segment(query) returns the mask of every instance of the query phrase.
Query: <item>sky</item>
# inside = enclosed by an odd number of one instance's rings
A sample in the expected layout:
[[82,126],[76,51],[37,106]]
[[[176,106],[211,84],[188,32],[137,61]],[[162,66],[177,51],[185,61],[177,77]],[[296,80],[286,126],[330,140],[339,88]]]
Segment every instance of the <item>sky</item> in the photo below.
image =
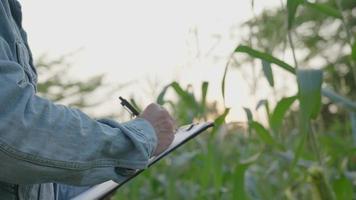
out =
[[[34,0],[30,1],[20,0],[23,8],[23,24],[29,35],[29,40],[34,56],[38,57],[45,54],[51,57],[55,57],[78,51],[75,55],[72,63],[75,67],[70,74],[72,78],[84,79],[93,75],[102,74],[106,76],[106,82],[111,85],[119,85],[133,80],[133,85],[126,89],[119,91],[122,96],[131,96],[133,92],[139,103],[147,104],[155,99],[147,91],[148,84],[156,85],[154,93],[158,91],[165,85],[173,81],[179,81],[183,85],[192,84],[195,89],[199,91],[202,81],[210,81],[210,87],[207,98],[212,101],[216,100],[222,104],[221,89],[221,81],[227,58],[239,43],[239,32],[232,35],[231,28],[251,18],[253,14],[280,4],[280,0],[255,0],[255,6],[252,13],[251,0],[132,0],[128,1],[114,0],[103,0],[99,1],[87,0]],[[226,104],[233,109],[228,117],[228,121],[244,121],[245,117],[242,107],[254,107],[250,92],[242,74],[232,70],[228,76]],[[119,105],[116,99],[112,99],[102,108],[98,109],[99,113]],[[263,91],[258,95],[264,97],[270,94]]]

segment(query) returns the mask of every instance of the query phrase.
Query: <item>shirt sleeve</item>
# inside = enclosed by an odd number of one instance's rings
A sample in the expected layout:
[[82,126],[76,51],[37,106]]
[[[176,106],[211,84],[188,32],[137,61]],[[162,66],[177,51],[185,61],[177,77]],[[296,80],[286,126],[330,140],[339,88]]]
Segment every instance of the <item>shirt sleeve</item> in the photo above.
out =
[[108,119],[100,120],[94,120],[79,110],[56,104],[35,94],[35,88],[25,79],[26,75],[21,65],[11,60],[12,56],[6,43],[0,37],[0,161],[0,181],[17,184],[30,184],[50,182],[56,182],[74,185],[91,185],[110,180],[118,182],[122,181],[124,177],[120,172],[120,168],[138,169],[145,168],[157,144],[157,139],[153,128],[149,122],[141,118],[136,119],[120,124]]

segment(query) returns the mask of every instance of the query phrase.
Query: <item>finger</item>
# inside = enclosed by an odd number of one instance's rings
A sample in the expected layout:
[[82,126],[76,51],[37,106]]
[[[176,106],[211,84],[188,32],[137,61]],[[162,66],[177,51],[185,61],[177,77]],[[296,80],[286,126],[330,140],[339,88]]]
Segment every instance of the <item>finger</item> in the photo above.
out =
[[156,104],[159,109],[161,110],[165,110],[165,109],[162,105]]
[[163,108],[164,109],[163,113],[164,111],[164,114],[168,116],[171,121],[172,119],[173,123],[175,121],[168,111],[167,110]]

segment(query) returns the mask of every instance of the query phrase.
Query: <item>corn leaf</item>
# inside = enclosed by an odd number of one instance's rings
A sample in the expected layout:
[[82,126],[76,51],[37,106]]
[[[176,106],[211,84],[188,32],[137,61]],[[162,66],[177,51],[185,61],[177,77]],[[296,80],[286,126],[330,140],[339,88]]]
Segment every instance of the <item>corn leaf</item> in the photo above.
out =
[[[263,59],[278,66],[291,73],[294,74],[296,73],[295,69],[290,65],[281,60],[270,55],[253,49],[247,46],[241,45],[235,49],[235,52],[245,53],[251,56],[256,58]],[[323,95],[327,97],[332,101],[335,103],[337,103],[341,104],[344,108],[349,109],[356,111],[356,104],[350,100],[340,95],[329,89],[323,87],[322,91]],[[353,54],[356,60],[356,44],[355,42]]]
[[130,98],[130,102],[135,109],[136,107],[136,109],[139,113],[143,110],[141,108],[133,98]]
[[255,109],[256,111],[263,106],[268,107],[268,101],[266,99],[263,99],[259,100]]
[[336,196],[336,199],[339,200],[354,199],[353,191],[353,187],[352,182],[345,177],[346,176],[341,176],[341,177],[335,180],[332,185]]
[[241,45],[237,47],[234,52],[239,53],[245,53],[253,57],[261,59],[267,62],[272,63],[277,65],[285,70],[294,74],[295,73],[295,69],[290,65],[277,58],[274,57],[269,54],[255,50],[247,46]]
[[222,82],[221,86],[222,88],[221,87],[222,93],[222,94],[224,102],[225,104],[225,85],[226,77],[228,69],[228,64],[227,64],[224,71]]
[[352,52],[351,56],[353,60],[356,60],[356,42],[355,42],[352,47]]
[[303,152],[305,143],[307,136],[307,130],[309,130],[309,121],[305,119],[301,118],[300,123],[299,134],[300,132],[301,137],[299,139],[298,144],[294,152],[295,152],[295,155],[293,160],[292,163],[291,169],[295,169],[294,168],[298,162],[300,157]]
[[352,112],[356,112],[356,103],[349,99],[336,93],[330,89],[325,87],[322,90],[322,94],[330,99],[331,101],[339,106],[340,106],[347,110]]
[[308,171],[309,179],[313,188],[313,199],[330,200],[335,200],[335,194],[334,194],[329,182],[327,178],[326,179],[325,170],[322,168],[317,166],[313,166],[308,169]]
[[271,65],[270,63],[262,59],[262,65],[264,74],[267,80],[270,85],[270,86],[274,87],[274,81],[273,74],[272,70]]
[[249,164],[240,164],[242,165],[237,165],[234,172],[234,188],[232,196],[233,196],[233,199],[247,200],[249,199],[246,193],[245,186],[244,187],[245,177],[245,173],[249,166]]
[[290,30],[293,26],[293,25],[295,18],[296,13],[298,8],[303,2],[303,0],[287,0],[287,4],[288,18],[288,30]]
[[299,98],[302,117],[306,119],[314,118],[314,120],[317,116],[320,110],[321,106],[321,88],[323,75],[321,70],[304,69],[302,70],[298,70],[297,73],[297,80],[299,92]]
[[246,107],[243,108],[245,112],[249,123],[251,123],[253,120],[253,116],[251,110],[248,108],[244,108]]
[[163,105],[165,102],[164,98],[167,91],[171,84],[170,84],[166,86],[162,89],[162,90],[158,96],[156,100],[156,103],[160,105]]
[[214,127],[212,132],[214,133],[217,132],[217,131],[223,123],[224,123],[227,116],[229,114],[230,108],[226,108],[224,112],[224,113],[217,117],[214,121]]
[[350,115],[351,119],[352,133],[354,144],[356,147],[356,112],[351,112]]
[[300,122],[299,132],[301,137],[296,150],[295,151],[295,156],[293,161],[292,168],[293,169],[298,161],[303,151],[305,143],[310,127],[310,121],[312,118],[316,118],[320,110],[321,106],[321,94],[322,74],[321,70],[304,69],[297,71],[298,95],[300,106],[300,115],[299,124]]
[[273,138],[270,134],[268,130],[265,128],[259,123],[255,121],[251,123],[251,127],[255,130],[257,134],[266,144],[273,145],[275,142]]
[[282,98],[277,104],[271,116],[270,123],[270,124],[273,129],[274,130],[278,130],[282,124],[284,116],[291,106],[295,101],[297,98],[297,96],[291,96],[293,97]]
[[198,104],[195,99],[193,95],[188,92],[183,90],[181,86],[177,82],[173,82],[171,85],[171,86],[175,91],[178,95],[179,96],[181,97],[184,102],[192,108],[198,108]]
[[203,107],[203,109],[205,109],[206,101],[207,92],[209,83],[207,82],[203,82],[201,90],[202,91],[202,95],[201,104]]
[[336,9],[332,7],[327,4],[323,3],[313,3],[307,2],[306,5],[310,8],[316,11],[324,14],[329,16],[341,19],[342,17],[341,13]]
[[268,130],[261,124],[255,121],[254,121],[250,123],[251,128],[253,128],[256,132],[260,139],[266,143],[267,144],[271,146],[272,146],[276,147],[280,149],[282,148],[280,144],[273,138]]
[[233,188],[235,188],[232,191],[232,199],[245,200],[246,200],[250,199],[247,194],[245,188],[245,173],[246,171],[252,163],[253,164],[259,158],[260,154],[260,153],[257,154],[243,161],[239,161],[241,162],[236,166],[233,174],[234,178]]

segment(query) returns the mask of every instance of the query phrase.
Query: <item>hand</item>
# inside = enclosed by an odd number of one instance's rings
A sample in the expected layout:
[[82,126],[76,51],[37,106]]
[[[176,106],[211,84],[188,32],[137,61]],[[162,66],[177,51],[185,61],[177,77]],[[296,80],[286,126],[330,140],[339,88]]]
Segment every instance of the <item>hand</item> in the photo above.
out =
[[174,129],[175,123],[172,117],[168,112],[168,111],[159,105],[154,103],[152,103],[148,106],[147,106],[139,117],[143,118],[149,122],[150,122],[153,127],[154,127],[156,135],[158,139],[158,144],[155,150],[154,155],[155,156],[161,153],[169,147],[169,146],[172,142],[174,138]]

